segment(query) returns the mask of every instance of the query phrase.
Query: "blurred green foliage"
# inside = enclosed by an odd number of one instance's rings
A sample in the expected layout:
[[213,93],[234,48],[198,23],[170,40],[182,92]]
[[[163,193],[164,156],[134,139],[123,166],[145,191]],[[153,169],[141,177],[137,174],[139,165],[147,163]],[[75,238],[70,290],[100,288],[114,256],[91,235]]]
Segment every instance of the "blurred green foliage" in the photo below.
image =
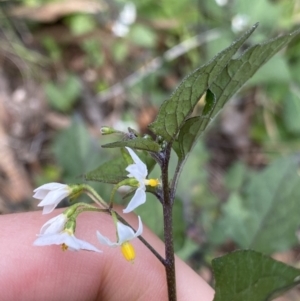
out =
[[[242,89],[237,97],[246,101],[250,94],[256,108],[249,123],[250,140],[259,146],[270,167],[261,170],[261,166],[254,168],[242,157],[222,168],[222,175],[216,174],[208,166],[214,155],[205,142],[211,131],[220,127],[222,116],[218,116],[206,135],[195,147],[185,167],[178,189],[178,197],[175,212],[175,242],[178,253],[185,259],[200,251],[203,260],[211,257],[228,242],[233,242],[235,247],[252,247],[268,253],[286,250],[298,244],[294,233],[300,223],[298,219],[299,195],[298,187],[299,176],[296,172],[298,167],[290,153],[299,152],[300,142],[300,39],[298,38],[266,64]],[[126,101],[121,116],[133,116],[127,109],[140,109],[147,102],[158,106],[168,97],[180,80],[199,65],[208,61],[256,22],[260,22],[259,30],[249,40],[247,46],[264,41],[286,31],[290,32],[299,26],[300,11],[296,1],[269,0],[213,1],[187,0],[179,1],[164,0],[157,2],[146,0],[134,0],[138,17],[129,28],[129,34],[123,37],[117,37],[109,30],[127,1],[114,1],[103,11],[96,14],[78,13],[67,14],[56,22],[67,27],[73,44],[83,52],[84,65],[82,69],[70,68],[68,64],[72,59],[67,52],[69,44],[62,38],[44,34],[41,43],[53,69],[44,85],[49,106],[54,110],[74,117],[78,104],[83,103],[81,79],[87,69],[96,71],[96,81],[90,83],[91,89],[95,94],[121,81],[155,57],[163,57],[167,51],[196,35],[202,34],[209,40],[200,42],[197,47],[184,51],[182,55],[163,63],[157,70],[124,91]],[[100,149],[99,144],[104,144],[102,137],[99,142],[90,135],[85,124],[75,116],[71,127],[57,134],[51,142],[54,156],[59,167],[53,173],[53,165],[45,164],[44,174],[52,180],[56,177],[67,182],[95,168],[113,156],[114,152]],[[149,201],[137,211],[157,234],[161,236],[160,204],[151,196]],[[223,199],[211,188],[212,177],[223,177],[226,194]],[[183,234],[190,228],[197,228],[202,244],[195,243],[196,239]],[[30,6],[39,5],[55,1],[23,0],[22,4]],[[100,187],[105,197],[109,197],[111,185],[104,185]],[[33,35],[38,26],[28,22]],[[212,35],[212,29],[218,33],[218,37],[209,39]],[[275,195],[276,187],[283,187],[281,192]],[[280,220],[280,228],[274,225]],[[41,24],[42,28],[52,25]]]
[[61,112],[69,112],[73,108],[79,97],[81,92],[81,86],[79,80],[73,75],[68,75],[62,82],[58,83],[48,82],[45,86],[45,92],[50,105],[54,109]]

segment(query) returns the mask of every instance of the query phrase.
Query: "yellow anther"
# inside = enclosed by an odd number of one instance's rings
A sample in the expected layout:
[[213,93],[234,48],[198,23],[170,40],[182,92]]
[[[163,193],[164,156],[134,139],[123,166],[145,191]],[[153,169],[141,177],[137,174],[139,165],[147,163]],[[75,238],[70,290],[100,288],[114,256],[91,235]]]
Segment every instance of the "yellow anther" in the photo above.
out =
[[124,242],[121,246],[121,250],[123,255],[127,261],[133,261],[135,258],[135,251],[133,245],[129,242]]
[[151,186],[151,187],[155,187],[159,185],[160,185],[160,183],[158,179],[148,179],[150,180],[145,180],[145,184]]
[[61,246],[62,251],[67,251],[68,249],[68,247],[64,242]]

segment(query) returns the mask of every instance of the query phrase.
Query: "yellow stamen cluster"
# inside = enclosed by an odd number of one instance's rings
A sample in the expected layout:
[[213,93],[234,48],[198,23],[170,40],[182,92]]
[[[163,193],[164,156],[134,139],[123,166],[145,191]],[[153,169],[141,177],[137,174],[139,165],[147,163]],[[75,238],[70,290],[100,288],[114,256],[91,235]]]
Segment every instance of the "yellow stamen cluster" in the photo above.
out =
[[68,249],[68,247],[64,242],[61,246],[62,251],[67,251]]
[[135,258],[135,251],[133,245],[129,242],[124,242],[121,246],[121,251],[123,255],[127,261],[133,261]]
[[148,179],[150,180],[145,180],[145,185],[148,185],[152,187],[156,187],[156,186],[160,185],[160,183],[158,179]]

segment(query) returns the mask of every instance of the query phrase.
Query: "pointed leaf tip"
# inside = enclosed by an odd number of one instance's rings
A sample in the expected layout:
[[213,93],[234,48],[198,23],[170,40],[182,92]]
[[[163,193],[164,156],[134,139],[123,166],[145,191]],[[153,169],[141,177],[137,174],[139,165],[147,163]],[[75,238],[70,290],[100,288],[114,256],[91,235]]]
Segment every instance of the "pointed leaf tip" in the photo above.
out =
[[193,110],[199,99],[216,79],[226,66],[233,56],[259,25],[255,24],[238,39],[232,43],[229,47],[219,53],[208,63],[200,67],[183,79],[183,80],[171,96],[170,98],[163,103],[155,120],[152,124],[149,125],[150,130],[157,135],[161,136],[168,141],[172,141],[177,135],[180,129]]
[[111,143],[103,145],[101,146],[104,148],[108,148],[125,147],[129,147],[134,149],[143,150],[151,152],[158,152],[160,149],[160,145],[154,141],[150,139],[141,137],[137,137],[137,138],[130,140],[122,141],[118,141]]

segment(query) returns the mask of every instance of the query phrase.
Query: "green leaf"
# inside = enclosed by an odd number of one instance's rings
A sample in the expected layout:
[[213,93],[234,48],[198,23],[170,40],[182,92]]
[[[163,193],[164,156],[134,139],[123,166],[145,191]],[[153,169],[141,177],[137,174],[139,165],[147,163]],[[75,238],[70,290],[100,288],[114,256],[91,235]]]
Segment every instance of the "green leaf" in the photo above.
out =
[[219,245],[224,243],[229,237],[233,239],[237,242],[238,241],[243,241],[244,237],[248,237],[248,229],[245,227],[240,227],[249,216],[251,214],[248,210],[244,205],[243,199],[238,193],[234,192],[229,196],[227,201],[222,208],[223,217],[217,222],[217,226],[212,229],[214,230],[210,233],[209,238],[211,243]]
[[84,14],[80,14],[76,15],[73,15],[69,17],[67,21],[69,24],[71,31],[74,35],[81,35],[86,34],[94,30],[97,26],[97,24],[92,15]]
[[226,238],[230,237],[243,248],[251,248],[268,254],[278,251],[284,251],[295,245],[297,241],[295,233],[299,225],[300,199],[300,194],[299,157],[292,156],[285,158],[281,158],[269,167],[251,177],[251,179],[242,194],[233,196],[223,207],[223,217],[219,220],[210,236],[212,237],[217,236],[220,240],[220,232]]
[[121,141],[119,141],[103,145],[102,146],[103,148],[107,148],[126,147],[124,146],[140,150],[143,150],[153,152],[158,152],[160,149],[160,145],[152,140],[150,139],[137,137],[131,140]]
[[143,25],[142,25],[137,24],[133,25],[129,33],[128,38],[129,39],[134,43],[139,46],[145,47],[148,48],[154,47],[156,43],[156,33],[150,28]]
[[56,84],[51,82],[47,83],[45,87],[45,91],[48,101],[53,108],[57,110],[62,112],[66,112],[70,110],[76,102],[81,92],[81,86],[79,81],[76,77],[72,75],[68,75],[65,80],[61,83]]
[[300,91],[295,88],[294,88],[289,92],[288,92],[285,98],[283,110],[284,123],[289,131],[294,134],[299,134],[300,132]]
[[128,165],[126,161],[122,156],[119,157],[114,159],[106,162],[94,170],[91,171],[85,174],[85,179],[89,181],[95,181],[113,184],[116,184],[127,178],[128,173],[125,169]]
[[146,203],[143,204],[143,206],[139,206],[135,211],[137,215],[141,216],[143,223],[148,227],[157,235],[161,238],[163,238],[163,216],[162,207],[160,203],[157,199],[157,198],[150,194],[147,194],[147,199]]
[[249,48],[237,59],[232,59],[228,65],[216,79],[211,87],[211,91],[215,94],[217,102],[212,111],[211,109],[207,115],[212,118],[216,115],[226,102],[248,79],[252,77],[255,72],[272,57],[292,40],[296,36],[300,33],[300,29],[290,34],[286,34],[270,40],[264,43],[255,45]]
[[74,178],[79,176],[83,174],[95,166],[95,163],[99,162],[99,151],[100,149],[97,143],[93,140],[83,122],[80,118],[73,118],[72,123],[70,127],[60,132],[55,138],[53,148],[56,160],[58,161],[59,165],[63,172],[64,181],[69,182],[67,181],[74,182]]
[[148,176],[154,168],[156,164],[156,162],[147,152],[143,152],[140,154],[138,154],[141,160],[146,164],[148,172]]
[[156,119],[149,127],[155,134],[161,136],[168,141],[170,141],[174,139],[186,119],[191,113],[200,98],[214,81],[226,66],[232,57],[258,26],[257,23],[240,38],[234,42],[226,49],[221,52],[205,65],[197,69],[183,80],[179,86],[171,96],[171,97],[162,104]]
[[[95,181],[113,184],[116,184],[127,178],[128,172],[125,170],[127,166],[133,162],[128,163],[126,156],[124,155],[121,156],[106,162],[95,169],[85,174],[84,178],[88,181]],[[142,161],[146,164],[148,171],[148,175],[152,170],[156,163],[152,157],[146,153],[139,153],[138,155]]]
[[173,209],[173,228],[174,246],[175,252],[176,252],[182,248],[184,244],[186,237],[186,224],[184,218],[183,211],[184,213],[183,203],[181,199],[177,198],[175,198]]
[[274,297],[295,286],[300,283],[300,270],[296,269],[260,253],[250,250],[239,250],[231,253],[219,258],[213,259],[212,264],[216,282],[215,289],[216,292],[213,301],[263,301],[272,300]]
[[300,33],[300,29],[292,33],[281,36],[261,44],[255,45],[249,48],[237,59],[232,59],[212,83],[207,92],[206,102],[201,116],[192,118],[187,120],[180,131],[178,138],[179,147],[176,146],[177,154],[182,157],[187,155],[187,154],[192,148],[196,140],[206,128],[223,106],[244,83],[265,63],[288,43],[297,35]]
[[280,54],[276,54],[275,56],[264,65],[260,68],[259,72],[255,73],[253,77],[247,82],[247,86],[259,86],[269,84],[277,84],[290,83],[292,80],[290,72],[288,63],[287,62],[286,57]]
[[184,124],[180,131],[178,138],[175,142],[175,147],[173,147],[177,154],[179,158],[183,159],[191,150],[197,138],[205,129],[208,124],[209,120],[206,120],[204,116],[206,116],[212,110],[216,103],[215,95],[208,89],[206,95],[206,102],[205,106],[203,110],[203,114],[200,118],[199,116],[188,119]]

